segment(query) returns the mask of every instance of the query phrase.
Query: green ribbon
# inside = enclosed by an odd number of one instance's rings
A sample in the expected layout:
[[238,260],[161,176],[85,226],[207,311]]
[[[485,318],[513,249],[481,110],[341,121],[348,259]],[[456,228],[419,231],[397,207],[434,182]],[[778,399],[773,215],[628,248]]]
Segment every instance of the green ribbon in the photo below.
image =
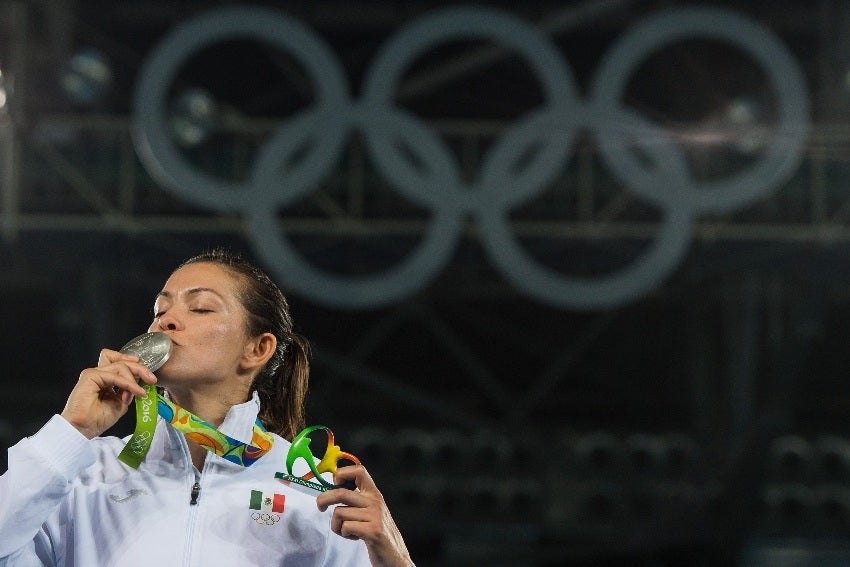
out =
[[304,487],[321,492],[325,492],[338,487],[331,485],[326,486],[313,481],[307,480],[287,473],[279,472],[275,472],[275,478],[282,481],[295,483]]
[[132,468],[137,469],[149,450],[155,431],[158,412],[158,395],[155,385],[143,383],[142,387],[146,390],[146,397],[135,397],[136,425],[134,433],[117,458]]

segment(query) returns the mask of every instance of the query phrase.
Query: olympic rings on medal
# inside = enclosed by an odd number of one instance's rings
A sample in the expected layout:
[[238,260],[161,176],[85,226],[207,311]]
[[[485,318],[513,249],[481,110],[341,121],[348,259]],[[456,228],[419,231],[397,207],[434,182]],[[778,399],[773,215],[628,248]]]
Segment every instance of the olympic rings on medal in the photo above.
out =
[[[493,262],[513,285],[544,303],[566,308],[593,309],[621,305],[660,284],[685,256],[699,214],[728,212],[765,197],[794,172],[800,161],[809,122],[809,102],[803,74],[793,56],[775,35],[753,20],[725,9],[695,7],[663,11],[634,26],[605,53],[591,82],[587,100],[581,100],[570,69],[553,43],[533,26],[505,12],[491,8],[452,7],[432,12],[404,27],[382,46],[364,76],[361,100],[352,100],[342,67],[325,41],[304,25],[278,11],[257,7],[229,7],[208,12],[177,27],[157,46],[142,68],[134,99],[136,142],[140,157],[155,179],[182,197],[201,206],[244,215],[257,252],[285,285],[325,305],[349,308],[375,307],[398,301],[428,284],[451,258],[467,215],[476,220],[482,244]],[[734,44],[763,68],[777,104],[778,124],[762,155],[747,168],[725,179],[702,181],[694,179],[684,155],[666,130],[623,105],[622,95],[632,75],[645,58],[668,44],[690,38],[707,38]],[[305,67],[316,91],[315,106],[282,122],[259,151],[248,181],[227,183],[196,170],[183,159],[167,128],[167,94],[181,65],[202,48],[235,37],[257,39],[289,53]],[[618,183],[661,210],[663,221],[653,243],[628,266],[611,274],[584,278],[568,276],[540,265],[523,249],[509,225],[511,210],[539,194],[567,167],[579,131],[588,131],[596,142],[603,161]],[[430,226],[416,248],[394,267],[370,276],[343,276],[320,271],[299,254],[279,228],[278,210],[313,189],[337,162],[353,130],[361,131],[374,166],[404,197],[431,210]],[[414,114],[395,106],[392,98],[403,75],[417,57],[445,42],[471,38],[491,41],[520,55],[540,84],[545,102],[508,127],[485,157],[476,179],[465,183],[454,155],[436,133]]]

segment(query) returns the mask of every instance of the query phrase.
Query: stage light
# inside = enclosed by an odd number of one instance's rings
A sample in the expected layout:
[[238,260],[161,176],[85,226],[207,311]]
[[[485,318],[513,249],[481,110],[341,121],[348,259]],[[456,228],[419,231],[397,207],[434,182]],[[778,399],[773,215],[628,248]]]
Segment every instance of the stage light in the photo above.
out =
[[9,97],[7,88],[6,83],[5,74],[4,76],[1,69],[0,72],[0,114],[5,114],[8,110],[8,101]]
[[170,124],[172,133],[180,145],[188,148],[195,147],[206,141],[217,126],[219,121],[219,110],[218,105],[210,93],[203,89],[197,88],[191,88],[180,93],[174,101],[171,108]]
[[773,485],[767,486],[762,495],[762,502],[768,515],[773,521],[786,522],[796,522],[809,518],[815,503],[815,497],[811,488],[798,483],[790,484]]
[[392,451],[387,446],[387,440],[390,436],[388,432],[378,427],[368,427],[357,430],[353,433],[351,441],[352,452],[359,457],[364,464],[377,468],[383,468],[393,464],[391,461]]
[[449,430],[439,430],[433,435],[434,445],[435,461],[440,470],[454,471],[462,468],[464,456],[467,449],[463,440],[457,432]]
[[581,436],[576,442],[574,450],[575,459],[578,466],[590,471],[616,471],[623,460],[624,451],[619,440],[611,434],[606,432],[593,432]]
[[726,120],[733,135],[734,146],[743,153],[750,154],[758,152],[767,144],[769,136],[768,129],[765,125],[762,106],[750,97],[740,97],[731,101],[726,108]]
[[767,458],[770,473],[776,478],[785,479],[802,479],[808,477],[812,470],[814,462],[814,451],[810,443],[803,437],[796,435],[788,435],[774,439],[769,448]]
[[626,440],[626,448],[629,460],[633,468],[639,472],[655,472],[659,471],[663,468],[666,455],[666,448],[662,440],[656,436],[644,434],[632,434]]
[[64,91],[71,101],[78,105],[90,106],[102,100],[111,88],[113,79],[113,73],[110,63],[104,54],[94,48],[84,48],[73,55],[66,63],[62,71],[61,84]]
[[420,470],[429,467],[432,463],[435,452],[434,440],[427,432],[415,429],[406,429],[397,433],[395,439],[396,449],[404,465],[412,470]]

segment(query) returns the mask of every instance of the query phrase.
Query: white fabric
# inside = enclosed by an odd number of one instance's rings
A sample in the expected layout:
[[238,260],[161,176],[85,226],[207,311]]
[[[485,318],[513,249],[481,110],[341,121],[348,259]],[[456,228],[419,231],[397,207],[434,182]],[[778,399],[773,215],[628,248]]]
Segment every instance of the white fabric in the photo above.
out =
[[[316,492],[294,485],[290,486],[274,478],[275,472],[284,471],[288,442],[276,435],[273,449],[247,469],[209,453],[200,476],[191,462],[185,437],[160,418],[148,457],[136,471],[116,459],[126,440],[106,436],[89,441],[57,414],[35,435],[9,449],[8,470],[0,479],[0,566],[153,567],[158,565],[195,566],[370,566],[365,544],[344,539],[330,531],[330,510],[322,514],[315,505]],[[260,406],[256,397],[231,409],[219,430],[236,439],[248,441]],[[260,490],[264,496],[284,495],[284,510],[271,525],[253,520],[250,506],[251,490]],[[201,487],[196,505],[190,505],[191,490],[197,479]]]

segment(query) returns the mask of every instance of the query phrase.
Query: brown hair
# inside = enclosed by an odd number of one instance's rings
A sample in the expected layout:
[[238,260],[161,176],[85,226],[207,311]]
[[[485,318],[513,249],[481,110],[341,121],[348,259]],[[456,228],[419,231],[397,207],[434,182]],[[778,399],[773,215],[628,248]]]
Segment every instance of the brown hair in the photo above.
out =
[[290,440],[305,427],[304,405],[308,388],[310,347],[306,339],[294,331],[288,303],[280,289],[265,272],[240,256],[224,249],[214,249],[186,260],[179,267],[195,263],[212,263],[222,266],[238,276],[241,281],[239,288],[239,299],[247,314],[246,331],[251,338],[270,331],[277,339],[277,350],[255,378],[251,388],[257,391],[261,404],[259,419],[268,430]]

